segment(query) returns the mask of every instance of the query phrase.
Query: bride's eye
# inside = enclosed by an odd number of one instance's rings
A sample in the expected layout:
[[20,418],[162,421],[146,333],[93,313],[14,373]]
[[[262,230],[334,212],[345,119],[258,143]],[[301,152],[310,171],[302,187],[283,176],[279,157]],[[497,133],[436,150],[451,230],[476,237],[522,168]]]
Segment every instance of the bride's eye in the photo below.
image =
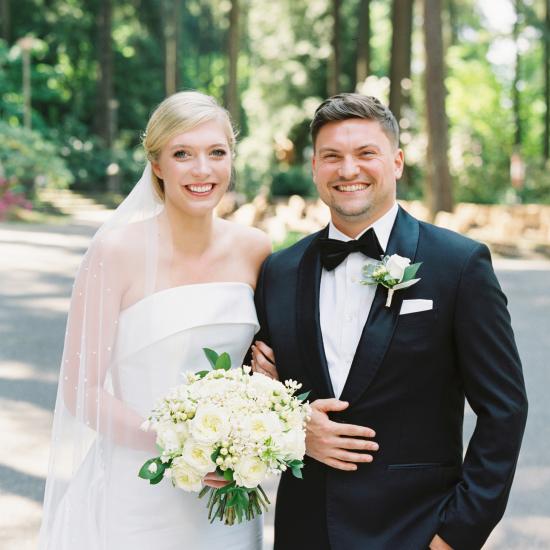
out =
[[174,153],[174,157],[178,159],[186,159],[190,156],[188,152],[184,150],[179,150]]
[[227,151],[223,149],[214,149],[211,154],[215,157],[222,158],[227,155]]

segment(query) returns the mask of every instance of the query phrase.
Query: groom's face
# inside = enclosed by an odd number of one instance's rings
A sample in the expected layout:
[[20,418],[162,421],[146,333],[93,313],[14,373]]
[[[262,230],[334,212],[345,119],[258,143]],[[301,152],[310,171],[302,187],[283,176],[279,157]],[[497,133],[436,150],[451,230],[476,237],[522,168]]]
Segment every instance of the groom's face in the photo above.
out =
[[388,211],[396,200],[396,181],[401,176],[403,168],[403,152],[392,144],[377,121],[362,119],[348,119],[328,123],[321,127],[316,138],[314,155],[312,160],[313,178],[321,199],[329,206],[333,221],[337,227],[353,237]]

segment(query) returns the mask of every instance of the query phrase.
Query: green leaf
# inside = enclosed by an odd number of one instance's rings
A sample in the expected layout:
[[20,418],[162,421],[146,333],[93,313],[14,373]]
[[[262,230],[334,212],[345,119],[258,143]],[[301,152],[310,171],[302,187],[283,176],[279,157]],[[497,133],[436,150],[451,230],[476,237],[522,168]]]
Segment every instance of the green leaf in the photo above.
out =
[[217,368],[216,367],[216,363],[218,359],[218,354],[214,350],[207,348],[203,348],[203,351],[205,354],[213,369]]
[[[166,466],[158,457],[151,459],[147,460],[139,470],[138,476],[143,479],[151,480],[155,479],[160,476],[159,482],[161,478],[162,479]],[[157,465],[157,470],[154,472],[149,471],[149,466],[154,463]]]
[[231,368],[231,361],[230,357],[228,353],[224,352],[217,359],[215,364],[214,369],[219,370],[221,369],[227,371]]
[[405,268],[403,278],[401,282],[406,282],[414,278],[418,270],[422,264],[422,262],[420,262],[411,265]]
[[303,393],[302,393],[295,397],[300,401],[303,402],[310,396],[311,390],[308,391]]
[[234,477],[233,476],[233,472],[231,469],[227,469],[223,472],[223,476],[226,481],[233,481]]
[[301,472],[301,467],[292,467],[291,469],[293,476],[299,479],[303,479],[302,470]]
[[163,473],[155,478],[149,480],[149,481],[151,485],[158,484],[163,478]]
[[195,375],[202,379],[203,378],[211,371],[202,370],[204,371],[199,371],[195,373]]

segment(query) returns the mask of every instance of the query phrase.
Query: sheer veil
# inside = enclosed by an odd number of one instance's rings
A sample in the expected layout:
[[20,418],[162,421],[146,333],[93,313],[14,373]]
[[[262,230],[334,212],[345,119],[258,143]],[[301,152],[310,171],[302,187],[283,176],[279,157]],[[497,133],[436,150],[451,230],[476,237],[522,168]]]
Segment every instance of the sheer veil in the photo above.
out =
[[[116,397],[116,374],[112,367],[116,344],[118,318],[122,307],[129,307],[153,293],[170,286],[171,245],[169,231],[163,231],[163,202],[157,197],[152,182],[152,165],[148,162],[141,178],[112,216],[96,233],[82,261],[76,276],[71,299],[54,416],[49,470],[45,494],[43,519],[39,541],[39,549],[52,549],[53,534],[63,533],[65,547],[102,549],[105,536],[102,515],[109,513],[105,490],[109,482],[106,466],[112,444],[155,452],[153,437],[139,429],[144,418]],[[96,540],[76,540],[74,546],[68,538],[77,536],[68,528],[71,511],[84,505],[68,489],[84,462],[93,474],[86,482],[86,491],[93,492],[99,507],[89,519],[95,524],[89,528]]]

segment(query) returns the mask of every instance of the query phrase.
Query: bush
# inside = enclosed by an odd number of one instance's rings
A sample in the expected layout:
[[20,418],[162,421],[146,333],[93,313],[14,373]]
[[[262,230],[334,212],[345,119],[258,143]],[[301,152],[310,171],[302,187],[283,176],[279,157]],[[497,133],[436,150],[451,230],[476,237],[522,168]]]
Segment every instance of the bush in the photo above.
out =
[[316,192],[315,186],[311,178],[310,173],[300,166],[292,166],[286,169],[280,170],[273,175],[271,186],[271,196],[285,196],[298,195],[306,197],[315,196]]
[[23,128],[11,126],[0,120],[0,162],[5,178],[13,184],[17,183],[28,198],[34,198],[35,186],[65,188],[72,182],[73,178],[64,161],[59,155],[58,147],[53,143],[44,139],[39,133]]
[[10,219],[15,211],[19,208],[32,209],[32,203],[25,198],[23,187],[4,178],[0,177],[0,221]]

